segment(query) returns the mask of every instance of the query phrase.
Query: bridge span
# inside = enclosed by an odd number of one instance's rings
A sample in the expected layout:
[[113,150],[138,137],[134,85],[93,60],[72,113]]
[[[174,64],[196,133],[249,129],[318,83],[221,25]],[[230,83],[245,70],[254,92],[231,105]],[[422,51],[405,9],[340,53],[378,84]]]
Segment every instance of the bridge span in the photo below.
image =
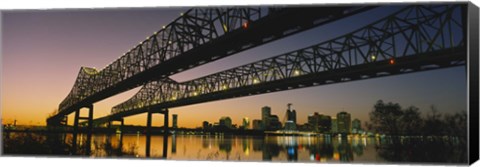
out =
[[138,93],[128,100],[112,108],[111,114],[107,116],[93,120],[92,124],[98,126],[112,121],[121,120],[125,117],[148,112],[147,126],[151,126],[151,114],[157,112],[164,114],[166,129],[168,125],[168,109],[181,106],[217,100],[262,94],[308,87],[382,77],[465,65],[467,56],[466,41],[466,33],[465,6],[459,5],[412,5],[404,8],[395,13],[366,26],[333,39],[311,46],[213,74],[181,83],[166,78],[162,78],[145,84]]
[[[376,7],[374,6],[361,6],[357,5],[351,6],[340,6],[296,7],[242,7],[220,8],[194,8],[187,11],[172,22],[153,34],[103,69],[99,70],[87,67],[81,67],[73,87],[65,99],[61,102],[57,113],[47,119],[47,125],[52,126],[66,125],[68,115],[86,107],[93,111],[93,103],[142,85],[149,82],[167,77],[174,74],[251,48],[321,25]],[[92,114],[87,119],[91,120]]]

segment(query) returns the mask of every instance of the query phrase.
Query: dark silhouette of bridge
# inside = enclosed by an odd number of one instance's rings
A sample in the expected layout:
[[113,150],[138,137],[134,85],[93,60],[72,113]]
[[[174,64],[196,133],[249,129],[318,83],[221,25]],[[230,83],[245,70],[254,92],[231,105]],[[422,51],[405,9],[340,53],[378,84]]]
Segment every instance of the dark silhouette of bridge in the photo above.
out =
[[[147,130],[151,127],[152,113],[164,113],[164,133],[168,133],[168,120],[169,108],[212,101],[288,90],[300,88],[345,82],[465,65],[467,57],[467,4],[439,4],[437,5],[411,5],[364,27],[330,40],[311,46],[185,82],[177,82],[167,77],[171,75],[269,42],[373,8],[374,6],[361,7],[357,6],[284,8],[229,8],[191,9],[170,24],[100,71],[90,68],[82,67],[72,90],[59,107],[59,112],[47,119],[47,125],[64,126],[68,114],[75,112],[74,132],[79,131],[79,125],[87,126],[87,131],[91,132],[93,126],[109,125],[114,121],[120,121],[122,125],[125,117],[147,112]],[[139,92],[130,99],[112,108],[111,115],[93,120],[93,103],[143,84]],[[80,108],[89,107],[89,117],[79,117]],[[88,120],[79,124],[80,119]]]
[[58,113],[47,119],[47,125],[60,125],[65,124],[67,115],[82,108],[88,108],[93,110],[92,104],[96,102],[142,85],[150,81],[167,77],[171,75],[239,52],[248,49],[327,23],[373,8],[373,6],[343,6],[337,7],[323,6],[321,7],[290,7],[286,8],[278,7],[249,7],[217,8],[196,8],[188,10],[175,20],[145,40],[101,70],[87,67],[82,67],[71,91],[59,106]]
[[129,116],[153,111],[168,112],[169,108],[211,101],[294,89],[299,88],[329,84],[402,74],[465,65],[466,59],[464,24],[460,17],[453,17],[461,13],[461,6],[446,6],[410,6],[380,20],[343,36],[308,47],[220,72],[196,79],[180,83],[168,78],[164,78],[145,84],[134,97],[114,107],[111,114],[103,118],[96,119],[94,124],[102,124],[112,120],[119,120]]

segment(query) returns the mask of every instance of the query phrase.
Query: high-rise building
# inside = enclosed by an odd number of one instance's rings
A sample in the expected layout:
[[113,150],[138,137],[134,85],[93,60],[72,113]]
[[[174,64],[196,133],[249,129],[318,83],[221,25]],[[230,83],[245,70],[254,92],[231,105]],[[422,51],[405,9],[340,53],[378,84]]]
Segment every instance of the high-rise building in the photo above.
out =
[[336,117],[333,117],[331,123],[332,121],[331,128],[331,132],[334,133],[338,133],[338,122]]
[[174,129],[178,128],[177,122],[178,116],[177,114],[173,114],[172,117],[172,126]]
[[219,126],[221,127],[225,127],[231,129],[232,127],[232,123],[231,118],[227,116],[228,117],[221,117],[221,119],[219,121]]
[[209,126],[209,122],[207,121],[203,121],[202,126],[204,130],[211,128]]
[[345,134],[351,133],[351,118],[350,114],[344,111],[337,113],[337,123],[338,133],[347,133]]
[[312,131],[325,133],[330,132],[331,132],[332,122],[331,117],[327,115],[319,114],[316,111],[315,113],[308,116],[308,124],[309,124]]
[[270,115],[269,119],[269,123],[271,123],[267,126],[266,127],[267,130],[278,130],[282,128],[282,125],[277,115]]
[[324,133],[331,132],[331,125],[332,127],[331,117],[327,115],[320,115],[318,122],[318,128],[320,132]]
[[308,117],[308,124],[311,131],[317,132],[319,131],[318,127],[319,121],[319,115],[316,111],[314,114],[310,114]]
[[289,120],[290,121],[286,121],[285,123],[285,127],[284,130],[289,131],[295,131],[296,130],[296,126],[294,122]]
[[286,113],[287,117],[287,121],[291,121],[295,124],[297,123],[296,120],[296,111],[291,108],[291,105],[293,104],[289,103],[287,104],[288,108]]
[[263,124],[263,121],[261,120],[253,120],[253,129],[258,130],[264,130],[265,128]]
[[265,129],[266,128],[267,128],[267,130],[270,124],[270,122],[271,108],[269,106],[265,106],[261,108],[262,112],[262,121]]
[[352,133],[360,133],[362,129],[361,126],[361,121],[358,119],[354,119],[352,122]]
[[249,129],[250,127],[250,122],[248,117],[244,117],[242,121],[242,127],[245,129]]

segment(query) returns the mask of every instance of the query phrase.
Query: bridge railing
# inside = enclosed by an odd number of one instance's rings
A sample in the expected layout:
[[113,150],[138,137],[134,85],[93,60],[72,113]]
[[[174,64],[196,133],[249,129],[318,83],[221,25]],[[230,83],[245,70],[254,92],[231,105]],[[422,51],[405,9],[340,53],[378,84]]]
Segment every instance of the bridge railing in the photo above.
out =
[[190,98],[196,98],[218,92],[230,90],[237,88],[252,86],[310,75],[314,75],[322,72],[338,70],[365,64],[376,64],[380,63],[394,65],[398,59],[405,57],[420,56],[426,53],[448,50],[454,51],[465,46],[464,33],[465,24],[462,19],[462,5],[433,5],[429,6],[419,5],[412,5],[404,8],[395,13],[357,30],[328,41],[281,55],[252,63],[189,81],[181,83],[166,79],[151,82],[147,84],[135,95],[130,99],[112,108],[112,114],[134,110],[144,109],[164,103]]

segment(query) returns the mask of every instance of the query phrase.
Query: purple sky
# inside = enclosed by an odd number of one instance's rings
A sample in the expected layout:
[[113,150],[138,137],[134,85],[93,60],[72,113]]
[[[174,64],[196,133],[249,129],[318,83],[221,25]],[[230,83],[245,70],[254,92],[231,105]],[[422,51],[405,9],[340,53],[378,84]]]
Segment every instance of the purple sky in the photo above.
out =
[[[59,103],[64,99],[72,87],[81,66],[94,67],[101,69],[153,33],[170,22],[186,9],[156,8],[158,9],[118,9],[86,10],[48,10],[8,11],[2,13],[2,55],[1,64],[2,72],[1,95],[2,99],[1,108],[3,123],[10,123],[16,118],[20,124],[39,124],[44,125],[47,115],[57,108]],[[212,102],[170,109],[171,113],[179,114],[179,126],[192,127],[200,126],[202,121],[216,122],[221,116],[230,116],[235,124],[241,124],[241,118],[260,119],[261,107],[267,105],[272,107],[272,113],[283,119],[287,103],[292,103],[297,112],[297,119],[300,124],[305,123],[307,115],[316,112],[332,115],[344,110],[352,114],[352,118],[359,118],[362,122],[366,121],[374,103],[379,99],[399,103],[404,107],[415,105],[424,112],[429,111],[429,106],[434,105],[443,113],[466,110],[466,78],[464,66],[446,69],[329,85]],[[335,37],[356,29],[375,20],[399,8],[395,7],[383,7],[350,18],[317,28],[231,56],[173,76],[171,77],[181,82],[276,55],[315,44]],[[110,114],[111,107],[128,99],[138,90],[138,88],[94,104],[95,109],[94,118]],[[144,125],[146,120],[146,114],[127,118],[125,123]],[[160,125],[163,116],[154,116],[154,125]]]

